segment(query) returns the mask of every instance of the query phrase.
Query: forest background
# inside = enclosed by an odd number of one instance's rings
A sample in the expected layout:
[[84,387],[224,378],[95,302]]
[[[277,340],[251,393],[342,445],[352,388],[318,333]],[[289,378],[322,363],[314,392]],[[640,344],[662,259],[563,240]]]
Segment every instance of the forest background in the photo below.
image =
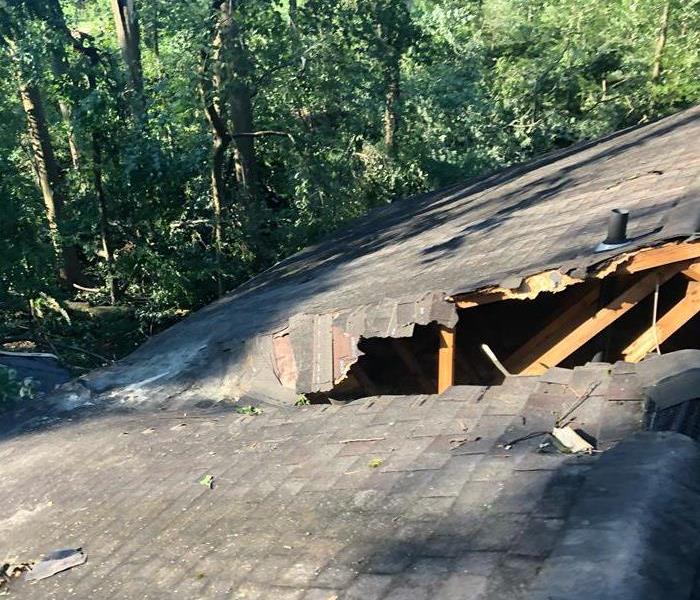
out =
[[622,128],[645,123],[700,102],[700,0],[159,0],[0,0],[0,349],[51,351],[78,372],[116,360],[152,335],[278,261],[380,204],[463,180]]

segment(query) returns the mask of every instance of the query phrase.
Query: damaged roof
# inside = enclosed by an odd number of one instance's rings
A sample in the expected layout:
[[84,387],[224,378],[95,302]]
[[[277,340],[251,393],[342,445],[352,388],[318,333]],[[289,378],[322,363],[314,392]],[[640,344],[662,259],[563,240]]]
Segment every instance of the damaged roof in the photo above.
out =
[[[700,106],[649,125],[623,132],[496,173],[476,181],[393,203],[374,211],[320,244],[288,258],[233,292],[152,339],[116,366],[83,377],[80,386],[123,403],[187,404],[202,398],[226,399],[251,394],[293,402],[297,394],[330,390],[357,357],[359,338],[410,336],[415,325],[436,322],[449,326],[456,322],[456,309],[445,298],[491,286],[516,288],[525,276],[552,269],[563,275],[582,276],[592,266],[624,251],[593,252],[605,236],[609,212],[616,207],[630,210],[628,251],[690,237],[698,230],[700,187]],[[76,401],[89,392],[80,388],[66,402]]]
[[[642,433],[647,395],[644,390],[700,364],[700,351],[684,351],[635,364],[594,364],[570,370],[556,368],[539,377],[514,377],[495,387],[457,386],[440,396],[374,397],[341,406],[266,407],[259,416],[240,415],[231,410],[145,411],[130,415],[110,411],[68,416],[49,425],[39,419],[0,437],[0,461],[3,486],[0,502],[1,559],[21,563],[58,548],[83,548],[88,562],[30,586],[21,580],[10,583],[10,597],[43,600],[71,598],[224,598],[292,600],[504,600],[570,600],[584,596],[601,600],[688,599],[700,564],[699,449],[693,440],[677,433]],[[598,454],[580,455],[541,452],[540,445],[557,419],[565,417],[597,442]],[[214,487],[199,484],[209,474]]]

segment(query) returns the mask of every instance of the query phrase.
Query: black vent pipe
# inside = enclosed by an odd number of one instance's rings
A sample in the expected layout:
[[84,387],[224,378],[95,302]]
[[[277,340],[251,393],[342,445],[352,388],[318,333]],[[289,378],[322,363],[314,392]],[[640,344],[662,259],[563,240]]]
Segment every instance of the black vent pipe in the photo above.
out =
[[608,233],[606,238],[603,243],[609,245],[614,245],[623,244],[628,242],[626,232],[629,215],[629,211],[625,209],[613,209],[610,216],[608,224]]

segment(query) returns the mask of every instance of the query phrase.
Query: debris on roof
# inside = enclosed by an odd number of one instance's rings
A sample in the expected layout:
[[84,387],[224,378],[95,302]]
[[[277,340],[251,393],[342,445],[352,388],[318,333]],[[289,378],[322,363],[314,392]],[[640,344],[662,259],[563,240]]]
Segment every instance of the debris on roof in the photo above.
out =
[[41,560],[35,563],[25,575],[25,579],[29,581],[38,581],[47,578],[64,571],[83,564],[87,561],[87,555],[82,548],[67,548],[53,551],[44,556]]

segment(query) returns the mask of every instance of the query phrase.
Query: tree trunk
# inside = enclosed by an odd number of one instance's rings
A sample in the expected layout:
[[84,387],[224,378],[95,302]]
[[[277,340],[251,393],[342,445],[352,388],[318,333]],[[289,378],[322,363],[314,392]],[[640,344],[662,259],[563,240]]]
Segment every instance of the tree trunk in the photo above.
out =
[[[102,142],[100,133],[93,130],[92,137],[93,162],[92,166],[93,178],[98,204],[100,238],[103,256],[107,267],[107,274],[106,283],[109,291],[111,304],[115,305],[118,299],[118,292],[114,272],[114,257],[111,244],[109,239],[108,206],[106,195],[104,189],[102,174]],[[94,87],[94,79],[90,82]]]
[[[226,183],[225,170],[226,152],[232,140],[225,122],[221,114],[221,108],[215,97],[215,90],[216,79],[214,76],[214,86],[208,68],[209,61],[206,53],[203,53],[203,61],[200,73],[200,91],[205,113],[212,130],[212,155],[210,169],[212,204],[212,210],[214,219],[213,234],[217,268],[217,285],[219,298],[223,295],[223,276],[221,268],[222,259],[223,233],[222,215],[226,194]],[[214,47],[218,47],[217,41],[213,43]]]
[[142,68],[141,61],[139,24],[135,6],[135,0],[110,0],[115,23],[117,37],[123,59],[126,65],[132,100],[134,115],[139,121],[143,121],[145,108],[144,101]]
[[394,156],[398,150],[397,136],[399,125],[399,110],[401,75],[401,59],[404,53],[411,43],[414,34],[410,15],[406,3],[402,0],[375,0],[372,4],[372,8],[376,22],[375,33],[377,40],[378,58],[383,71],[384,85],[384,99],[383,135],[385,150],[388,156]]
[[[77,38],[72,36],[67,24],[59,0],[50,0],[44,4],[46,11],[44,17],[49,25],[58,35],[52,54],[53,60],[53,71],[57,78],[63,78],[67,73],[67,62],[63,44],[68,44],[88,60],[85,75],[90,90],[95,91],[97,87],[95,72],[98,68],[100,60],[98,52],[93,48],[85,48]],[[106,284],[109,291],[112,304],[116,304],[118,293],[113,268],[113,253],[109,238],[108,213],[108,203],[103,184],[102,171],[103,160],[102,155],[102,137],[97,125],[91,134],[92,146],[92,172],[99,217],[99,226],[102,254],[107,266],[107,277]],[[72,122],[70,115],[70,106],[66,105],[66,114],[61,107],[62,114],[69,127]],[[76,153],[73,157],[76,169],[80,155],[76,144]]]
[[244,197],[251,201],[256,201],[259,197],[260,186],[257,157],[255,149],[255,136],[238,135],[245,133],[250,133],[254,132],[251,94],[245,85],[237,85],[230,91],[229,100],[231,123],[236,147],[234,155],[236,168],[236,179],[240,186]]
[[667,0],[664,5],[662,12],[660,25],[655,50],[654,61],[653,61],[651,77],[652,82],[657,83],[660,78],[662,70],[662,58],[665,46],[666,46],[669,20],[670,10],[670,0]]
[[[63,99],[58,100],[59,111],[67,131],[67,139],[72,165],[75,170],[79,170],[80,160],[80,152],[75,131],[72,108],[68,102]],[[65,62],[65,58],[59,50],[54,49],[52,59],[52,70],[55,78],[62,84],[67,74],[67,70]]]
[[223,284],[222,261],[223,238],[222,212],[225,195],[225,185],[223,168],[225,157],[225,153],[230,141],[226,142],[214,132],[213,137],[213,146],[211,172],[212,194],[212,204],[214,220],[213,232],[217,269],[217,291],[219,298],[224,294]]
[[154,54],[159,63],[160,61],[160,22],[159,5],[158,0],[154,0],[154,4],[153,8],[154,12],[153,22],[152,41],[152,45]]
[[297,28],[297,19],[298,7],[297,0],[288,0],[288,15],[290,26],[295,32]]
[[384,122],[384,141],[385,149],[388,155],[393,156],[396,151],[396,135],[398,127],[398,105],[400,93],[400,66],[398,58],[392,57],[393,60],[387,65],[385,101]]
[[[73,168],[77,170],[79,167],[81,154],[75,130],[72,106],[62,97],[58,102],[59,111],[67,131],[67,140]],[[57,39],[50,38],[51,69],[54,77],[62,89],[68,74],[68,62],[65,50],[66,39],[64,35],[59,35]],[[33,7],[49,26],[61,33],[66,32],[70,36],[59,0],[49,0],[42,3],[34,3]]]
[[254,132],[253,102],[253,94],[248,82],[252,74],[253,67],[242,39],[241,32],[234,14],[234,0],[225,0],[219,5],[218,34],[219,53],[215,68],[216,75],[215,82],[221,103],[225,106],[221,116],[228,121],[230,131],[235,141],[235,151],[234,155],[236,176],[243,198],[253,206],[257,206],[261,188],[255,144],[255,136],[240,135]]
[[70,284],[77,283],[80,278],[80,267],[78,259],[77,250],[74,246],[64,244],[61,238],[61,215],[64,201],[62,175],[53,150],[39,90],[33,85],[20,78],[19,91],[23,108],[27,118],[28,134],[32,150],[34,165],[45,206],[45,213],[52,243],[59,262],[59,272],[60,278]]

